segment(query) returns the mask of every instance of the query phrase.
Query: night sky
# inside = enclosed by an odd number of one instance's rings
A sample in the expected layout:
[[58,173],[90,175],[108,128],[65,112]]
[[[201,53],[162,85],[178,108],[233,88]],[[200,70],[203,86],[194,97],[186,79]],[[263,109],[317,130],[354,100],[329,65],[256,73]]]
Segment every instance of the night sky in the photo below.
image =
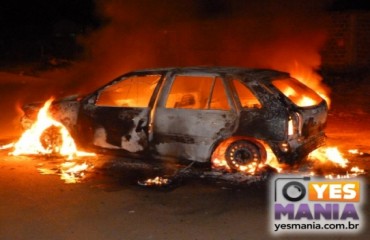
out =
[[[108,21],[101,13],[101,9],[99,9],[104,1],[84,0],[58,0],[48,1],[44,0],[24,1],[2,1],[0,4],[0,60],[6,61],[10,60],[21,61],[34,60],[39,58],[40,52],[52,55],[57,55],[61,52],[56,48],[61,47],[66,48],[60,42],[56,43],[56,30],[59,23],[66,25],[66,22],[72,24],[76,33],[80,35],[85,35],[97,29]],[[260,4],[263,9],[266,1],[240,1],[218,0],[202,0],[193,2],[196,4],[196,10],[189,15],[186,11],[187,2],[193,1],[175,1],[179,6],[177,14],[181,17],[162,20],[165,21],[184,21],[181,16],[187,15],[188,19],[193,18],[200,20],[223,18],[227,18],[244,8],[248,9],[248,5],[256,5]],[[370,1],[366,0],[327,0],[325,8],[329,11],[356,9],[370,9]],[[140,1],[140,5],[144,10],[146,7],[148,11],[158,5],[158,9],[153,9],[153,11],[163,11],[166,7],[167,3],[173,5],[172,1]],[[67,40],[66,47],[77,44],[75,38]],[[308,1],[313,4],[323,1]],[[141,19],[148,16],[135,16]],[[134,1],[121,1],[124,2],[132,2],[138,6]],[[286,4],[286,1],[281,1],[281,5]],[[300,1],[294,1],[298,6]],[[78,48],[72,48],[71,53]],[[307,4],[307,1],[301,1],[302,3]],[[185,4],[183,9],[180,4]],[[150,21],[150,15],[146,21]]]
[[[53,27],[58,21],[69,20],[84,28],[89,27],[96,27],[104,20],[97,14],[96,5],[97,1],[91,0],[59,0],[47,1],[43,0],[25,1],[14,0],[16,1],[2,1],[0,4],[0,13],[1,29],[0,33],[2,38],[35,38],[53,34]],[[205,17],[212,17],[227,16],[232,10],[231,5],[235,5],[235,2],[242,2],[240,1],[218,0],[199,0],[199,13]],[[327,6],[328,10],[370,9],[370,1],[366,0],[334,0]]]
[[25,1],[16,1],[2,1],[0,4],[1,33],[2,37],[13,37],[17,38],[24,37],[28,38],[33,37],[40,37],[51,34],[53,30],[53,25],[62,20],[69,20],[74,22],[79,25],[87,26],[96,24],[97,20],[94,14],[94,2],[91,0],[59,0],[47,1],[43,0]]
[[[2,94],[1,109],[13,109],[13,113],[0,117],[0,122],[9,122],[9,118],[16,119],[15,103],[46,99],[51,96],[65,96],[71,94],[89,92],[125,72],[136,69],[175,66],[200,66],[215,65],[271,68],[283,71],[290,71],[292,67],[302,67],[309,70],[310,74],[321,66],[320,50],[327,37],[326,21],[322,19],[331,11],[370,10],[370,0],[257,0],[90,0],[36,0],[30,1],[9,0],[0,2],[0,71],[16,73],[11,79],[0,79]],[[23,77],[20,81],[18,76],[34,76],[25,83]]]

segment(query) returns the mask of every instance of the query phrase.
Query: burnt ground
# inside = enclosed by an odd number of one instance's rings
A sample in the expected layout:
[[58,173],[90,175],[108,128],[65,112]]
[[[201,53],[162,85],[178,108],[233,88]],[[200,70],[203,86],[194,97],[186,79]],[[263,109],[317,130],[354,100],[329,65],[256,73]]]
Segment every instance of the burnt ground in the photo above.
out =
[[[191,166],[195,173],[179,175],[172,184],[166,187],[148,188],[137,185],[138,180],[157,175],[172,175],[179,169],[187,168],[187,164],[153,164],[148,160],[126,159],[111,155],[81,160],[96,166],[87,172],[86,178],[77,184],[66,184],[60,178],[59,164],[64,160],[56,158],[8,156],[6,151],[0,151],[0,239],[267,239],[272,238],[267,228],[268,220],[268,205],[267,182],[259,179],[232,177],[220,177],[205,166]],[[333,89],[333,105],[329,115],[327,134],[328,138],[327,146],[337,146],[352,163],[370,172],[370,130],[369,126],[370,118],[370,85],[363,81],[356,85],[345,83],[335,85]],[[363,233],[352,237],[354,239],[367,239],[370,232],[370,223],[368,219]],[[324,235],[313,236],[317,239],[347,239],[351,236],[343,235]],[[356,148],[363,152],[363,155],[350,155],[347,150]],[[363,213],[369,220],[370,212],[369,204],[365,204]],[[297,236],[291,235],[283,239],[311,238],[306,235]],[[364,177],[370,182],[370,176],[367,172]],[[369,197],[370,191],[368,183],[366,190]]]

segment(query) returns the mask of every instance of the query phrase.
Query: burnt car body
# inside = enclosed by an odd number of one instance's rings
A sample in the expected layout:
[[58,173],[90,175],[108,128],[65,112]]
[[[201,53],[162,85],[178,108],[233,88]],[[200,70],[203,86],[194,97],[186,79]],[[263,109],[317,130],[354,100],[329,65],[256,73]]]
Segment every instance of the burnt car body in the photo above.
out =
[[[170,68],[141,70],[128,73],[121,76],[81,99],[64,99],[54,102],[51,109],[53,117],[65,125],[80,144],[116,150],[132,155],[148,155],[161,159],[185,159],[200,162],[209,162],[213,153],[222,146],[222,153],[232,169],[239,165],[246,164],[252,160],[264,161],[266,157],[266,146],[270,147],[280,162],[292,164],[303,159],[309,153],[323,144],[325,139],[324,129],[326,124],[327,110],[327,103],[313,91],[286,73],[273,70],[226,67],[191,67],[186,68]],[[39,105],[29,104],[24,107],[25,114],[22,120],[24,127],[33,121]],[[302,97],[310,100],[308,104],[301,104]]]

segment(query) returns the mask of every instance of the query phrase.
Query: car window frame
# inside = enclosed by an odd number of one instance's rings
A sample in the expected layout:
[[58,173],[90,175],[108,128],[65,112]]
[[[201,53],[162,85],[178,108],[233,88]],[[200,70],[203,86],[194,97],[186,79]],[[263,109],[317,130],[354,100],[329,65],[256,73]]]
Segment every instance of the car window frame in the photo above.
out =
[[[229,78],[229,83],[236,106],[237,104],[238,109],[245,111],[261,110],[265,108],[265,105],[262,99],[260,99],[259,95],[255,90],[250,84],[247,84],[250,82],[244,81],[240,78],[233,76]],[[235,80],[239,82],[247,88],[259,102],[261,105],[261,107],[259,108],[247,108],[242,106],[237,90],[233,82]]]
[[[104,85],[99,88],[82,100],[82,102],[89,105],[93,105],[94,107],[98,107],[125,108],[141,108],[139,109],[146,108],[152,108],[155,102],[157,97],[158,97],[159,91],[163,83],[164,78],[166,74],[162,72],[134,72],[136,73],[131,73],[120,76],[111,81]],[[160,77],[152,93],[152,95],[149,100],[148,105],[147,107],[138,107],[116,106],[106,106],[96,105],[99,95],[102,91],[108,87],[118,83],[127,79],[131,77],[143,76],[147,76],[145,75],[159,75]]]
[[[204,111],[230,111],[235,112],[236,110],[235,103],[230,91],[228,82],[225,76],[219,73],[213,72],[203,72],[195,71],[193,72],[169,72],[165,77],[164,85],[159,93],[157,102],[157,106],[163,108],[170,110],[175,110]],[[228,102],[229,108],[228,110],[220,109],[201,109],[179,108],[167,108],[166,106],[168,98],[177,75],[194,76],[203,76],[208,77],[206,76],[214,77],[214,83],[216,82],[216,77],[220,78],[221,81],[224,88],[225,94]],[[212,84],[212,88],[210,90],[210,95],[212,98],[214,87],[215,84]],[[206,104],[208,105],[210,103],[210,102]],[[211,101],[211,99],[208,100]]]

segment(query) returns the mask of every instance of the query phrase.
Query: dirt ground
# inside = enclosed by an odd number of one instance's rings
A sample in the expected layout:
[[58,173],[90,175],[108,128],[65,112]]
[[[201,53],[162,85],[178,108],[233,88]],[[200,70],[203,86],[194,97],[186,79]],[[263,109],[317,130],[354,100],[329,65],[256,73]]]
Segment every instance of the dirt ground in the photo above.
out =
[[[74,184],[65,184],[57,174],[40,174],[42,167],[47,167],[52,170],[59,160],[42,158],[8,156],[6,151],[0,151],[0,239],[8,240],[25,239],[74,239],[268,239],[273,238],[268,229],[268,191],[266,181],[240,186],[208,178],[186,179],[174,188],[150,189],[141,187],[136,184],[138,177],[146,173],[147,163],[141,163],[143,171],[132,170],[114,171],[114,164],[109,167],[96,168],[83,182]],[[362,109],[347,103],[347,99],[339,97],[329,115],[327,132],[328,138],[327,146],[338,146],[342,153],[354,148],[362,150],[363,155],[345,155],[349,160],[369,172],[370,150],[370,112],[367,113],[366,94],[360,97],[366,101],[355,100],[365,104]],[[280,239],[368,239],[370,232],[370,204],[365,204],[363,212],[367,219],[363,234],[353,236],[343,235],[285,236]],[[100,157],[99,163],[119,161],[118,157]],[[370,177],[368,172],[365,176],[367,183],[367,199],[370,199]]]

